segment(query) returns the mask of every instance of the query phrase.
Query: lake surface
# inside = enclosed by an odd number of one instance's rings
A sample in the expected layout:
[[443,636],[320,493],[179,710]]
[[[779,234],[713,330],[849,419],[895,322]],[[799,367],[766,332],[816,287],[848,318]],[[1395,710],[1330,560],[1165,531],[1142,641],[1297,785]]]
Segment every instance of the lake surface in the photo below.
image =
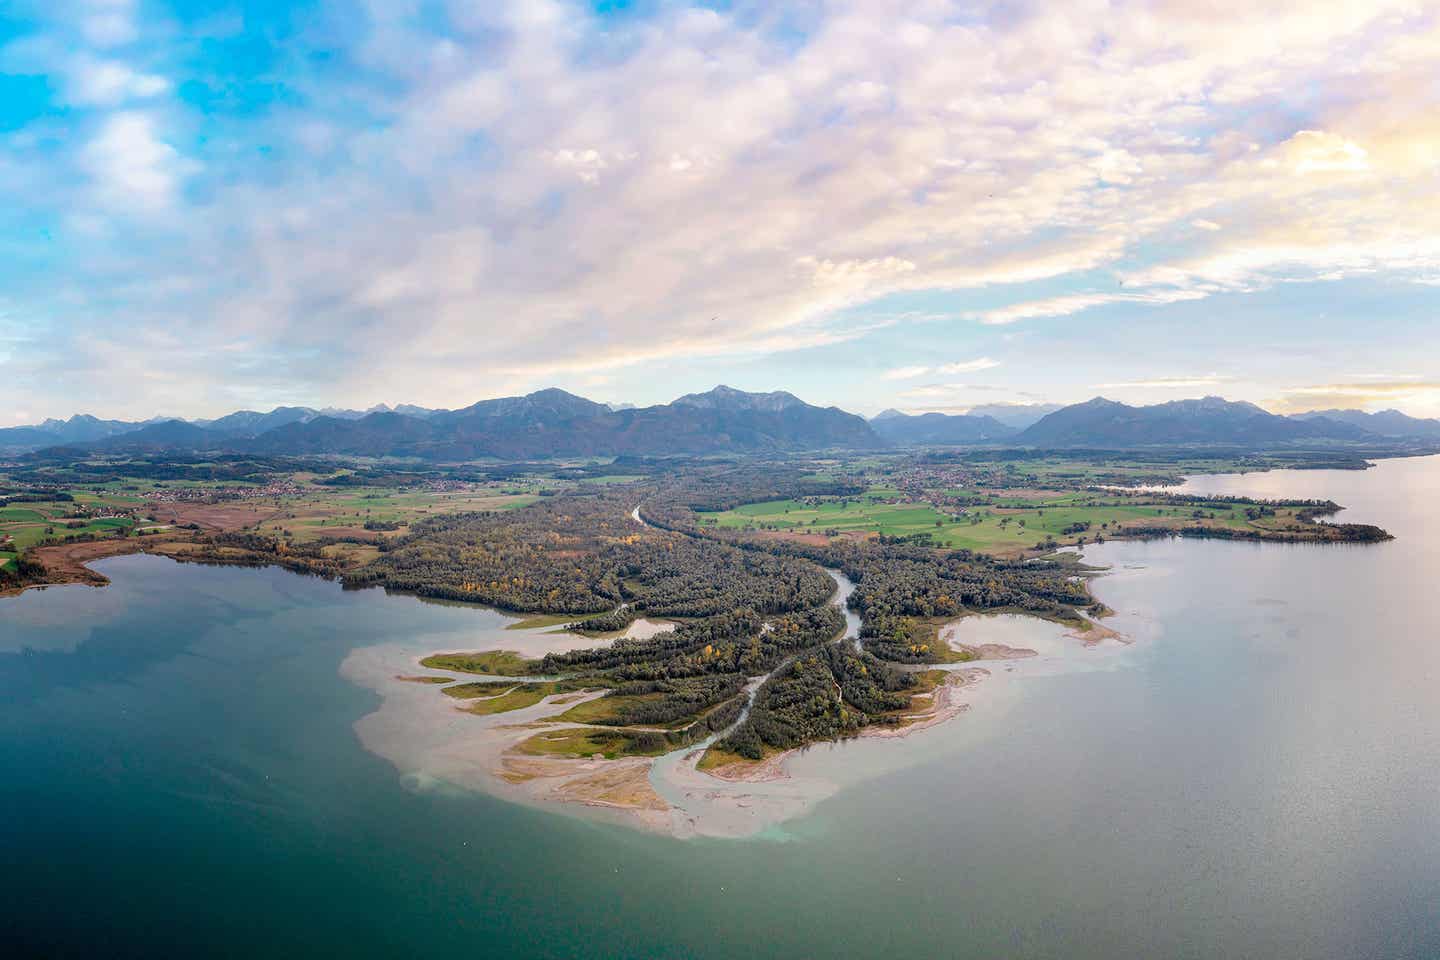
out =
[[1377,546],[1317,546],[1171,540],[1087,548],[1087,560],[1114,568],[1096,587],[1134,643],[1086,648],[1038,622],[974,618],[963,641],[1034,642],[1042,657],[992,667],[965,716],[907,739],[819,747],[797,760],[796,774],[828,778],[842,787],[810,812],[752,840],[674,839],[415,781],[362,746],[354,728],[382,699],[339,672],[355,652],[395,643],[426,649],[492,645],[507,620],[492,612],[361,591],[277,570],[197,567],[139,555],[102,562],[110,588],[61,587],[0,602],[0,949],[6,955],[407,955],[452,950],[485,957],[941,956],[946,957],[1431,957],[1440,955],[1440,619],[1440,459],[1387,460],[1371,471],[1284,472],[1191,480],[1193,491],[1332,498],[1351,507],[1340,519],[1383,524],[1400,538]]

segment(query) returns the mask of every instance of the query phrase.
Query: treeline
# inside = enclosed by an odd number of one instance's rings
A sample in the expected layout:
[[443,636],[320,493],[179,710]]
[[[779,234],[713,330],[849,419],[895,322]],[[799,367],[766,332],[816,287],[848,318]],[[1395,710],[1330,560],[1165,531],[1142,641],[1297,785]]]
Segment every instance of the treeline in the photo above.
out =
[[857,586],[849,605],[860,614],[869,635],[883,636],[883,622],[901,616],[954,618],[967,609],[1011,608],[1049,617],[1076,619],[1075,609],[1094,603],[1083,581],[1075,578],[1073,569],[1055,561],[1002,561],[961,551],[942,553],[906,545],[872,546],[849,544],[828,549],[829,556]]
[[23,503],[73,502],[74,498],[72,494],[62,491],[52,491],[41,489],[31,489],[23,492],[0,494],[0,507]]
[[215,533],[195,541],[193,546],[183,554],[176,554],[174,559],[182,561],[242,566],[278,565],[291,570],[331,578],[341,578],[346,571],[344,561],[325,553],[325,546],[336,541],[300,543],[247,531],[229,531]]
[[13,565],[0,565],[0,589],[45,581],[47,574],[45,566],[23,554],[16,556]]
[[833,591],[833,581],[812,565],[785,556],[762,556],[717,542],[679,537],[635,524],[629,516],[631,501],[612,492],[558,495],[517,511],[472,513],[432,517],[412,525],[407,534],[391,542],[381,558],[346,577],[350,586],[382,585],[434,597],[475,602],[515,611],[603,615],[625,602],[638,614],[705,618],[744,607],[765,615],[801,610],[824,602]]
[[692,677],[625,682],[615,687],[608,696],[619,698],[648,697],[653,699],[627,701],[616,709],[614,716],[594,719],[596,724],[622,726],[660,726],[694,716],[708,708],[740,695],[747,677],[739,672]]
[[565,628],[569,631],[583,633],[611,633],[625,630],[637,617],[637,612],[633,607],[626,605],[609,612],[568,624]]
[[779,616],[767,621],[751,609],[742,609],[679,625],[675,630],[663,632],[647,639],[619,639],[607,647],[550,654],[540,660],[542,672],[559,674],[580,671],[604,671],[613,677],[625,680],[656,680],[710,674],[758,675],[767,672],[787,656],[834,639],[844,631],[844,617],[834,605],[826,604]]
[[928,629],[912,622],[912,618],[951,618],[969,610],[1011,609],[1054,619],[1079,621],[1078,609],[1091,607],[1095,602],[1072,566],[1051,560],[1007,561],[962,550],[942,551],[917,538],[836,539],[825,545],[814,545],[791,539],[758,538],[746,533],[701,525],[692,504],[698,501],[709,503],[715,490],[738,491],[765,487],[754,479],[754,469],[739,472],[739,479],[696,485],[688,477],[665,486],[642,503],[642,515],[649,523],[698,539],[722,542],[750,552],[797,558],[840,570],[857,585],[847,604],[862,617],[861,635],[875,656],[904,663],[933,663],[946,659]]
[[193,455],[175,456],[157,455],[109,462],[103,459],[86,460],[94,453],[46,451],[25,457],[29,465],[10,473],[21,482],[54,484],[68,486],[88,486],[130,478],[158,481],[266,482],[276,474],[302,469],[318,469],[321,465],[311,461],[302,466],[299,462],[280,458],[253,457],[240,455],[222,455],[196,462]]
[[623,746],[617,753],[636,755],[653,755],[688,746],[729,728],[740,718],[744,708],[744,697],[735,696],[696,718],[694,722],[678,729],[661,731],[657,730],[616,728],[616,732],[623,741]]
[[1313,523],[1301,528],[1238,528],[1196,525],[1182,526],[1132,526],[1125,529],[1126,536],[1131,538],[1154,539],[1171,537],[1291,543],[1330,542],[1376,543],[1395,539],[1385,530],[1375,525],[1346,523]]
[[848,477],[820,478],[814,476],[808,465],[754,463],[731,468],[687,471],[682,478],[684,492],[683,503],[685,509],[702,512],[718,512],[732,509],[745,504],[777,500],[825,496],[859,496],[868,488],[857,478]]
[[768,748],[783,750],[820,740],[831,740],[851,736],[869,724],[899,722],[896,714],[910,704],[910,691],[916,684],[915,677],[854,648],[849,642],[828,643],[792,660],[774,672],[756,692],[748,717],[741,725],[717,743],[718,748],[757,761]]

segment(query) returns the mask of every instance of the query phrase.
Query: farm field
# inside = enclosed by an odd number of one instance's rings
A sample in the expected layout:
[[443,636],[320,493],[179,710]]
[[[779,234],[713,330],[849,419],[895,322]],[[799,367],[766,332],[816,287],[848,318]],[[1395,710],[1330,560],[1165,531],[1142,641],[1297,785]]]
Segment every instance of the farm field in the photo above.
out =
[[508,484],[504,489],[498,487],[456,492],[398,491],[388,488],[315,488],[300,495],[269,501],[276,512],[256,526],[257,532],[270,535],[288,535],[300,542],[351,535],[366,535],[381,526],[381,532],[398,533],[415,521],[433,515],[477,511],[511,510],[528,505],[538,499],[538,494],[519,490]]
[[127,533],[138,525],[129,517],[100,517],[91,519],[74,516],[81,504],[62,502],[42,502],[0,507],[0,568],[13,569],[18,555],[38,544],[50,540],[73,539],[87,535],[100,538]]
[[751,504],[715,514],[702,514],[702,522],[723,529],[828,536],[930,536],[938,546],[1011,556],[1034,548],[1042,541],[1052,540],[1058,545],[1069,545],[1108,536],[1123,536],[1127,527],[1201,525],[1260,530],[1282,529],[1299,522],[1298,508],[1277,508],[1272,515],[1256,516],[1254,505],[1225,501],[1203,504],[1168,502],[1164,495],[1104,497],[1092,493],[1030,489],[1010,491],[985,499],[984,505],[941,510],[926,502],[895,502],[896,490],[877,487],[860,496],[807,501],[785,500]]
[[[255,483],[171,480],[160,481],[123,476],[96,482],[54,487],[56,500],[6,502],[0,493],[0,570],[15,571],[19,556],[39,545],[80,538],[105,539],[137,533],[158,533],[194,525],[207,532],[247,529],[300,542],[328,539],[374,540],[403,533],[409,523],[426,516],[453,512],[514,509],[536,501],[543,483],[532,481],[464,485],[454,489],[331,486],[315,483],[316,475],[298,473],[287,478],[289,490],[272,494]],[[351,543],[334,548],[364,554],[357,559],[373,559],[375,547]]]

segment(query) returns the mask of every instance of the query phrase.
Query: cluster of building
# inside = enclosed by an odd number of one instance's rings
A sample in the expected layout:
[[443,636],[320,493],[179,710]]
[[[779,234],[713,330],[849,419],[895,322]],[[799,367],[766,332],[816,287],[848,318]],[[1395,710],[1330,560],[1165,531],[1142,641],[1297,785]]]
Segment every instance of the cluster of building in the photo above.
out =
[[298,496],[305,492],[303,487],[291,480],[273,480],[262,486],[214,486],[168,487],[158,488],[145,494],[146,498],[156,503],[211,503],[221,501],[271,499],[289,496]]
[[134,511],[99,505],[86,506],[77,504],[72,513],[63,519],[81,519],[88,520],[130,518],[134,517]]
[[449,492],[468,492],[476,489],[476,484],[470,481],[447,479],[426,479],[417,485],[419,489],[428,492],[444,493]]
[[898,472],[890,479],[901,495],[894,502],[925,502],[933,499],[932,492],[938,490],[955,490],[973,488],[979,479],[973,469],[956,465],[927,465],[907,468]]

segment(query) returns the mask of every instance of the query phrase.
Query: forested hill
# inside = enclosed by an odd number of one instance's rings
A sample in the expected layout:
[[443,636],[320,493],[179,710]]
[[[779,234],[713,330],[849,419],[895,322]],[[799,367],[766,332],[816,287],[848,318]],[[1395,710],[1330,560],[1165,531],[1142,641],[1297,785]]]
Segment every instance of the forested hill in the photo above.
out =
[[991,416],[981,415],[951,415],[936,413],[909,415],[888,409],[870,421],[872,427],[882,438],[899,445],[934,446],[967,445],[1003,442],[1013,438],[1017,432]]
[[1176,401],[1149,406],[1136,407],[1098,397],[1048,414],[1014,438],[1015,443],[1036,448],[1103,447],[1120,449],[1147,446],[1198,444],[1229,444],[1260,447],[1293,442],[1363,442],[1384,439],[1364,428],[1327,417],[1302,418],[1279,416],[1249,403],[1227,401],[1219,397]]
[[812,406],[787,393],[751,394],[721,386],[708,393],[683,397],[669,404],[617,410],[553,388],[524,396],[482,402],[460,410],[437,412],[424,419],[394,413],[378,414],[350,422],[327,417],[285,426],[256,438],[249,449],[270,454],[340,453],[373,456],[396,455],[445,460],[464,460],[487,457],[514,458],[774,452],[835,448],[870,449],[885,446],[862,418],[837,409]]
[[[166,420],[88,439],[65,441],[69,449],[118,454],[164,450],[226,451],[266,455],[324,455],[413,457],[441,461],[635,455],[656,456],[783,452],[826,449],[863,450],[887,446],[862,418],[835,408],[811,405],[786,392],[749,393],[722,386],[706,393],[686,395],[671,403],[641,408],[617,409],[553,388],[522,396],[486,400],[458,410],[381,410],[358,416],[316,414],[303,408],[283,408],[271,415],[243,413],[206,423]],[[40,447],[44,432],[27,431],[15,440]]]

